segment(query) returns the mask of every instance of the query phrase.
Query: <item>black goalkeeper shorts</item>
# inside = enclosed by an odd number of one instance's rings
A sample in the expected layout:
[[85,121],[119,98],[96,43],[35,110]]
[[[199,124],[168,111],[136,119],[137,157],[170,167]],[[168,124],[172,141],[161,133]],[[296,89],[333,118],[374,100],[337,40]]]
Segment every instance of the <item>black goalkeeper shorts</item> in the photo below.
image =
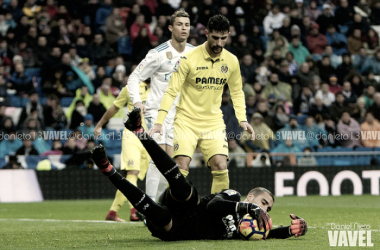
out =
[[153,236],[165,241],[190,240],[194,240],[196,237],[196,211],[197,205],[199,200],[197,191],[193,185],[193,190],[191,198],[185,202],[180,202],[176,201],[171,197],[169,187],[160,197],[158,203],[166,208],[171,212],[172,218],[172,229],[168,232],[161,232],[157,230],[149,220],[147,217],[147,225],[149,229]]

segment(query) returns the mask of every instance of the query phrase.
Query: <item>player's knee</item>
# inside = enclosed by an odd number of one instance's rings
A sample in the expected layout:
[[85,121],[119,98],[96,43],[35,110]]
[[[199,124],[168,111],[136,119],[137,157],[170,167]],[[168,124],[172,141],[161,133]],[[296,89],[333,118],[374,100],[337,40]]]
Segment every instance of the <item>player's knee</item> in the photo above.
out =
[[213,171],[222,170],[226,170],[227,168],[227,162],[225,161],[220,160],[222,161],[215,161],[210,164],[211,170]]
[[137,170],[129,170],[131,171],[127,171],[127,175],[136,175],[136,177],[139,173],[139,171]]
[[176,157],[175,160],[179,168],[180,169],[188,171],[189,169],[190,158],[186,157]]

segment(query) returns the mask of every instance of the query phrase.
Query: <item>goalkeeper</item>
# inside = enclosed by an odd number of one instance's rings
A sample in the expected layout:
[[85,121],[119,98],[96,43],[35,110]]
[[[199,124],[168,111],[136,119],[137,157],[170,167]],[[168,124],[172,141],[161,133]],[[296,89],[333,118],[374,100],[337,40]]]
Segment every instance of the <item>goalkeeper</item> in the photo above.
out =
[[[160,147],[154,140],[147,135],[141,125],[140,109],[136,108],[130,114],[124,126],[138,137],[154,161],[157,167],[167,180],[170,186],[161,196],[158,203],[154,201],[142,191],[132,184],[117,172],[108,161],[105,149],[102,145],[95,147],[92,151],[92,158],[103,174],[123,193],[139,212],[143,213],[147,219],[147,225],[153,236],[166,241],[208,239],[235,239],[240,238],[237,229],[240,218],[248,213],[258,221],[259,228],[269,230],[272,226],[271,220],[267,212],[271,211],[274,201],[272,193],[264,188],[254,188],[243,202],[239,201],[241,197],[238,192],[228,189],[199,199],[196,188],[181,174],[177,165]],[[303,236],[307,230],[307,223],[301,218],[290,215],[293,220],[291,226],[277,228],[270,231],[268,238],[287,238],[293,236]]]

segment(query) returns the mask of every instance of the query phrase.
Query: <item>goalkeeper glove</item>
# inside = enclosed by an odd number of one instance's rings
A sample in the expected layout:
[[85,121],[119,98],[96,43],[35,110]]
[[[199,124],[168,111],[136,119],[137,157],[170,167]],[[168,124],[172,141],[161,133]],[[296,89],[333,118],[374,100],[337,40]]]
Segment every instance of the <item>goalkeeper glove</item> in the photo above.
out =
[[253,203],[239,202],[237,204],[237,212],[241,214],[250,214],[250,216],[254,219],[256,219],[260,230],[263,228],[267,231],[272,228],[272,222],[270,217],[269,214],[256,204]]
[[307,224],[304,219],[301,218],[293,214],[290,214],[290,218],[292,219],[292,224],[289,229],[289,233],[294,236],[297,237],[305,235],[307,231]]

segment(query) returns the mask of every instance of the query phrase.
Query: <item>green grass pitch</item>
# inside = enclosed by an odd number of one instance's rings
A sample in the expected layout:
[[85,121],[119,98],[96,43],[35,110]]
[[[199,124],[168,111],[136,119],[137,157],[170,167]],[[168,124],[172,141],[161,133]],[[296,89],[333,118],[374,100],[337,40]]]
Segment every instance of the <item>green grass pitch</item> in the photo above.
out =
[[[103,222],[112,201],[108,200],[47,201],[40,203],[26,203],[8,204],[0,203],[0,249],[150,249],[230,249],[329,249],[328,230],[331,230],[331,223],[340,224],[360,223],[370,225],[372,232],[372,242],[374,246],[369,249],[380,249],[380,198],[376,196],[365,195],[361,196],[344,195],[339,197],[321,197],[317,196],[299,197],[288,197],[276,198],[275,204],[270,214],[274,225],[290,225],[289,213],[293,213],[305,219],[310,227],[306,236],[298,238],[290,238],[286,240],[270,240],[254,242],[240,240],[220,241],[213,241],[205,240],[197,241],[163,242],[151,236],[149,231],[141,222],[131,223],[107,223]],[[127,203],[119,212],[120,218],[128,218],[129,212]],[[348,249],[355,249],[353,246]],[[344,247],[334,247],[339,249]]]

